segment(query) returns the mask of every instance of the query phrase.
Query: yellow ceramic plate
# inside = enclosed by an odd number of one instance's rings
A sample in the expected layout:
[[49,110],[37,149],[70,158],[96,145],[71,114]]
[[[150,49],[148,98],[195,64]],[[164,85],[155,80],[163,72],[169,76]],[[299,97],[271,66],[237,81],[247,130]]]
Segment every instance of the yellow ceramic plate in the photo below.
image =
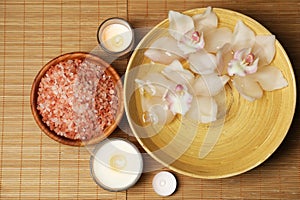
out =
[[[141,77],[148,71],[160,71],[162,66],[156,66],[149,64],[150,60],[144,56],[145,50],[158,38],[166,34],[169,24],[168,20],[164,20],[151,30],[138,45],[129,62],[125,78],[125,110],[127,114],[131,128],[139,142],[146,152],[159,162],[169,168],[179,173],[190,176],[200,178],[221,178],[236,175],[247,171],[257,166],[267,159],[276,149],[281,143],[288,131],[294,115],[296,100],[296,89],[294,73],[288,57],[280,43],[276,40],[276,53],[275,58],[271,64],[279,68],[288,82],[288,87],[271,92],[265,92],[262,98],[253,102],[249,102],[242,98],[235,89],[229,83],[226,87],[226,113],[223,120],[219,120],[212,124],[202,124],[196,125],[178,116],[172,123],[162,127],[143,127],[141,120],[142,114],[138,92],[131,92],[135,86],[134,79],[137,77]],[[256,21],[242,14],[229,10],[214,8],[219,20],[219,27],[228,27],[233,30],[237,20],[241,20],[253,30],[257,34],[271,34],[269,31]],[[196,14],[203,13],[205,9],[193,9],[183,13],[191,16]],[[212,137],[213,134],[219,137]],[[140,69],[140,65],[145,66]]]

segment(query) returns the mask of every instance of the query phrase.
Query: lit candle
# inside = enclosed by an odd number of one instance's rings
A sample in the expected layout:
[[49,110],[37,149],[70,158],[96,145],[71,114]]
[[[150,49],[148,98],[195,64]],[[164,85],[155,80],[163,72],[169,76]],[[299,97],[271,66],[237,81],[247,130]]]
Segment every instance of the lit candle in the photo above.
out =
[[115,54],[119,56],[122,56],[126,54],[131,51],[134,44],[134,33],[129,23],[123,19],[119,18],[110,18],[103,22],[99,27],[97,35],[98,41],[100,45],[103,49],[109,53]]
[[113,191],[120,191],[125,190],[134,185],[138,180],[142,172],[143,166],[143,162],[142,157],[137,148],[131,143],[122,139],[107,139],[100,143],[96,148],[94,153],[91,157],[90,164],[91,170],[91,174],[96,183],[106,190]]
[[155,175],[153,179],[152,184],[154,190],[158,195],[163,196],[168,196],[172,194],[173,194],[176,189],[177,185],[177,182],[175,177],[172,173],[165,171],[164,171]]

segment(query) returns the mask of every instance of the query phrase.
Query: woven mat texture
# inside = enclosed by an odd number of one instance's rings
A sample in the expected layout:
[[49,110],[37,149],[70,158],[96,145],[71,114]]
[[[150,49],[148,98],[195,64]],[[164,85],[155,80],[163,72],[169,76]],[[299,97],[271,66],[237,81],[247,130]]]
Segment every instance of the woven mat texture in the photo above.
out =
[[[272,32],[282,44],[289,56],[293,66],[298,81],[300,77],[300,2],[296,0],[253,1],[249,0],[228,1],[216,0],[209,1],[197,0],[190,1],[178,0],[82,0],[1,0],[0,5],[0,174],[0,199],[14,199],[127,199],[163,199],[154,193],[152,186],[152,179],[156,172],[151,172],[143,174],[139,182],[127,191],[114,193],[103,190],[94,183],[89,172],[89,163],[90,153],[84,148],[71,147],[57,143],[46,136],[37,126],[31,114],[29,94],[34,77],[44,64],[53,58],[61,54],[76,51],[84,51],[89,52],[97,47],[96,32],[100,23],[107,18],[116,16],[127,19],[134,28],[151,28],[167,17],[168,10],[184,11],[190,9],[210,6],[230,9],[240,12],[253,18],[262,24]],[[300,118],[298,105],[292,126],[285,139],[276,152],[265,162],[258,167],[244,174],[230,178],[214,180],[195,179],[175,173],[179,183],[176,193],[165,199],[300,199]],[[125,73],[127,60],[114,62],[114,66],[121,76]],[[134,139],[119,129],[112,136],[126,138],[138,145]],[[122,126],[129,128],[125,118]]]

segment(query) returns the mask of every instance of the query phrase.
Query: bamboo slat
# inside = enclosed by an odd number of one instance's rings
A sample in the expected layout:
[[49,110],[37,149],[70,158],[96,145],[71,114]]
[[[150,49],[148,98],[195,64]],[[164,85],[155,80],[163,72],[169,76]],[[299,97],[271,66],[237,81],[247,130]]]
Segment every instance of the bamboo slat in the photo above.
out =
[[[154,193],[152,189],[152,178],[158,171],[145,173],[134,187],[126,191],[115,193],[106,191],[98,187],[93,181],[89,173],[89,162],[90,154],[85,147],[73,147],[57,143],[42,133],[35,123],[31,113],[29,95],[34,78],[43,65],[53,58],[64,53],[79,51],[89,52],[98,49],[96,35],[98,25],[107,18],[116,16],[128,19],[134,28],[151,28],[167,17],[168,10],[173,9],[179,11],[210,6],[235,10],[251,17],[259,22],[275,35],[287,52],[292,63],[297,81],[300,76],[300,3],[296,0],[275,0],[271,2],[266,0],[252,0],[236,1],[214,0],[209,1],[153,0],[144,1],[136,0],[51,0],[47,1],[31,0],[2,0],[0,4],[0,199],[132,199],[163,199]],[[179,183],[177,191],[168,199],[300,199],[300,119],[298,106],[291,128],[283,142],[275,153],[260,166],[246,173],[231,178],[212,180],[197,179],[174,173]],[[117,129],[111,136],[126,138],[138,145],[134,137],[125,133],[131,133],[125,118],[121,124],[121,129]],[[124,75],[128,59],[113,62],[113,66],[120,75]],[[138,33],[139,40],[148,31]],[[104,61],[111,59],[103,54]]]

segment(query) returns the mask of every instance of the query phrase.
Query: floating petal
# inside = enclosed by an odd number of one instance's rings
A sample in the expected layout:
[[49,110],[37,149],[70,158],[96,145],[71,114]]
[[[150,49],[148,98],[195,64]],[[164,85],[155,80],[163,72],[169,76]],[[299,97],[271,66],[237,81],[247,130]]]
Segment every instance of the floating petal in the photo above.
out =
[[145,92],[152,96],[158,96],[162,97],[167,91],[168,90],[173,88],[177,85],[175,83],[167,79],[160,73],[156,72],[151,72],[153,73],[149,73],[141,79],[136,79],[135,81],[138,85],[140,93],[142,94]]
[[165,64],[165,65],[169,64],[174,60],[179,59],[181,58],[177,56],[172,54],[166,54],[166,52],[163,52],[159,50],[153,49],[149,49],[145,51],[144,55],[153,61],[153,62],[158,63]]
[[154,95],[156,93],[156,89],[151,83],[147,83],[146,81],[139,79],[135,79],[135,83],[137,84],[137,88],[142,96],[143,95],[146,93],[152,95]]
[[232,33],[230,29],[225,27],[221,27],[223,28],[212,29],[206,32],[204,36],[205,46],[205,48],[208,52],[215,53],[220,49],[227,43],[230,43],[232,38]]
[[203,14],[199,14],[195,15],[192,17],[194,21],[196,28],[196,30],[203,31],[212,28],[216,28],[218,24],[218,19],[216,15],[213,11],[212,7],[207,7],[204,13]]
[[221,92],[223,89],[225,84],[228,82],[229,78],[229,77],[225,75],[221,76],[216,75],[218,74],[212,73],[214,74],[202,75],[202,76],[195,79],[194,83],[192,88],[194,89],[194,95],[209,96],[214,96]]
[[169,32],[171,36],[173,36],[178,42],[182,37],[183,35],[190,31],[194,30],[194,23],[193,19],[189,16],[185,15],[175,11],[169,11],[168,20],[169,18]]
[[194,72],[198,74],[209,74],[214,72],[217,66],[217,62],[216,57],[212,54],[206,52],[202,50],[203,51],[200,51],[190,55],[188,59],[188,60],[190,64],[190,69]]
[[191,83],[192,80],[193,82],[194,77],[193,73],[188,70],[184,69],[180,62],[178,60],[174,60],[171,64],[163,69],[162,74],[166,76],[165,77],[172,81],[176,83],[187,84]]
[[[178,47],[183,51],[185,55],[188,54],[193,53],[204,48],[205,43],[204,40],[203,33],[200,34],[200,33],[196,31],[190,31],[182,37],[180,41],[178,41]],[[195,34],[199,35],[197,38],[193,35],[197,35]]]
[[168,108],[167,102],[160,97],[149,97],[141,96],[141,102],[143,113],[143,122],[146,123],[158,124],[162,125],[170,123],[173,120],[174,116],[173,114]]
[[234,86],[243,97],[249,101],[253,101],[262,97],[263,93],[263,91],[259,84],[253,79],[247,76],[244,77],[236,76],[233,79],[233,84]]
[[233,59],[239,60],[243,60],[245,57],[251,53],[251,48],[245,48],[240,50],[239,50],[234,53]]
[[185,85],[179,84],[173,89],[175,90],[169,90],[166,94],[164,98],[168,102],[169,108],[174,115],[178,113],[178,114],[185,115],[188,110],[189,110],[191,106],[191,102],[193,98],[193,96],[192,95],[188,93],[187,88]]
[[254,74],[249,75],[249,77],[253,78],[254,80],[258,81],[262,88],[266,91],[272,91],[278,89],[284,88],[284,87],[288,86],[288,82],[287,81],[283,76],[281,71],[277,68],[273,66],[268,66],[266,67],[260,68],[259,71],[258,71]]
[[255,59],[255,57],[253,53],[251,53],[251,48],[245,48],[235,52],[233,58],[228,64],[228,74],[231,76],[236,75],[240,76],[244,76],[247,74],[252,74],[256,72],[258,68],[258,64],[259,58]]
[[169,37],[164,37],[157,39],[149,48],[149,49],[145,51],[144,55],[153,61],[156,62],[164,64],[169,64],[173,61],[177,59],[179,60],[180,59],[184,58],[184,55],[177,45],[177,41],[173,38]]
[[255,41],[255,35],[253,31],[240,20],[239,20],[236,25],[234,30],[231,43],[232,43],[232,47],[234,51],[235,51],[246,48],[250,48],[254,45]]
[[228,65],[228,63],[232,60],[233,56],[233,52],[232,47],[229,43],[226,43],[222,48],[218,50],[216,55],[217,63],[217,69],[219,74],[223,74],[227,71]]
[[215,121],[217,116],[218,108],[216,101],[211,97],[202,97],[198,96],[198,97],[193,98],[191,105],[191,109],[187,112],[186,116],[188,119],[197,123],[209,123]]
[[245,70],[246,74],[252,74],[257,72],[258,66],[259,58],[258,58],[254,60],[253,64],[250,65],[245,67]]
[[275,55],[275,36],[273,35],[257,35],[256,37],[256,41],[252,51],[256,57],[259,57],[259,66],[263,66],[267,65],[271,63]]

